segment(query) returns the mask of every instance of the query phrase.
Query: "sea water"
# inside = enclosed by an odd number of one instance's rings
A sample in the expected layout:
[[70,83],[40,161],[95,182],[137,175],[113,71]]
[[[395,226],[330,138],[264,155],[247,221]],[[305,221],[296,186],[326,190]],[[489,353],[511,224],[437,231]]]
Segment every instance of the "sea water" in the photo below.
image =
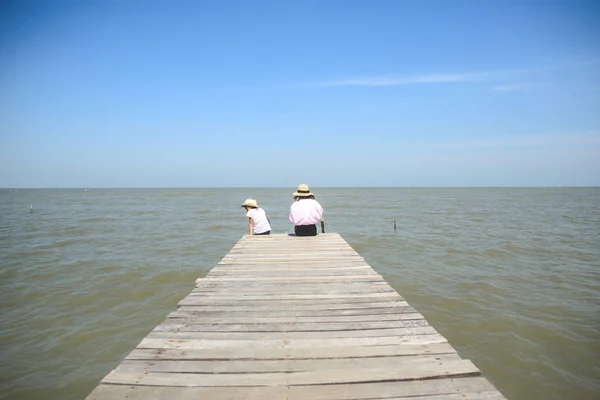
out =
[[[339,233],[452,344],[463,358],[471,359],[508,399],[600,399],[600,188],[449,188],[433,189],[383,188],[312,188],[325,210],[326,230]],[[0,399],[84,399],[98,383],[113,368],[194,288],[194,280],[206,274],[247,231],[247,219],[240,205],[248,197],[255,197],[268,214],[275,234],[294,231],[287,218],[294,188],[282,189],[0,189]]]

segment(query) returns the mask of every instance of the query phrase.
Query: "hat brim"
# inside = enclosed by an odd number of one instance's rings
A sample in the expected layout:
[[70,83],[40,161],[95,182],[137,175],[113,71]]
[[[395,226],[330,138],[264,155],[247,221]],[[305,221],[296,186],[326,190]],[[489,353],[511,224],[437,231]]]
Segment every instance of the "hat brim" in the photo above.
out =
[[295,192],[293,196],[294,197],[303,197],[314,196],[314,194],[312,192],[304,193]]

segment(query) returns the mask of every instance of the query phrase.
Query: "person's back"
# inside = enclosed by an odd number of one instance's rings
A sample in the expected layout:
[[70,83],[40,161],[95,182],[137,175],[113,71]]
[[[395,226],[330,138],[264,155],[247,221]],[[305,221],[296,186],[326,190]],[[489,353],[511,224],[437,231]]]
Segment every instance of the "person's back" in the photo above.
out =
[[316,224],[321,220],[323,211],[322,207],[318,201],[313,198],[302,198],[292,203],[290,213],[291,218],[290,221],[295,225],[303,226],[304,225]]
[[290,208],[289,219],[292,224],[294,224],[294,229],[296,236],[313,236],[317,235],[317,229],[316,224],[322,219],[323,209],[319,202],[315,198],[306,184],[299,185],[296,193],[294,193],[294,201]]

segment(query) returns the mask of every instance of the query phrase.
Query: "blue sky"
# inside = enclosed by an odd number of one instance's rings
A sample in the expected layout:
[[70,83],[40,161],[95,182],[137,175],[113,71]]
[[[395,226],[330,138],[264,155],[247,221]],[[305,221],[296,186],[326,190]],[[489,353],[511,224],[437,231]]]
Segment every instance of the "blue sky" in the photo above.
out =
[[600,186],[600,5],[593,1],[498,1],[493,0],[385,1],[65,1],[0,2],[0,187],[294,187],[303,182],[312,186]]

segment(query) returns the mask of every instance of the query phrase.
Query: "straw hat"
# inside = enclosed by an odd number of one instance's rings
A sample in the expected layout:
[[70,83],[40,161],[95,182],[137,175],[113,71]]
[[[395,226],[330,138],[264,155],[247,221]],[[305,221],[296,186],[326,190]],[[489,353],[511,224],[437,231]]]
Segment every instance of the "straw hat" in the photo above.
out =
[[297,193],[296,191],[293,196],[296,197],[303,197],[314,196],[313,192],[312,194],[309,188],[306,184],[300,184],[297,189]]
[[258,208],[258,205],[256,200],[251,198],[249,198],[245,200],[241,207],[245,207],[245,206]]

